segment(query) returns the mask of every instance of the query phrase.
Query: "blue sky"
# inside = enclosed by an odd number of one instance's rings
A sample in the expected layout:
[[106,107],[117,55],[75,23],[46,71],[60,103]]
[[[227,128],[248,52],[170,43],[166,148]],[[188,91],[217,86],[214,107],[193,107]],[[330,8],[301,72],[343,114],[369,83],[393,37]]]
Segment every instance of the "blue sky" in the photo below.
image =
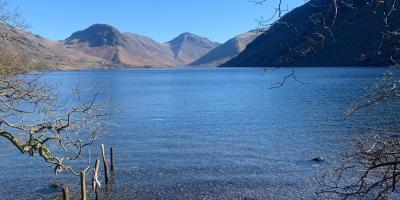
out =
[[[235,36],[236,35],[257,27],[256,19],[262,16],[268,17],[271,16],[278,0],[267,0],[266,4],[262,6],[252,3],[248,0],[14,0],[10,1],[11,7],[18,7],[24,18],[30,26],[30,30],[45,37],[56,40],[66,39],[72,32],[83,29],[95,23],[102,23],[109,24],[114,26],[123,32],[132,32],[151,37],[160,42],[165,42],[170,40],[183,32],[190,32],[207,37],[215,41],[223,42]],[[292,9],[304,3],[304,0],[286,0],[285,5]]]

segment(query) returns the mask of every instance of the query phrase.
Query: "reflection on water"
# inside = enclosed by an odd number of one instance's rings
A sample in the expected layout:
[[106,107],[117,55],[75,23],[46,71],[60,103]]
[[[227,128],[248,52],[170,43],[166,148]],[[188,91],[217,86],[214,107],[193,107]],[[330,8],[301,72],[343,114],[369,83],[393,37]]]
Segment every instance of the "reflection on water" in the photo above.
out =
[[[266,74],[262,69],[187,69],[165,70],[124,70],[102,71],[58,72],[47,74],[44,79],[51,82],[63,82],[63,89],[71,84],[90,85],[93,81],[102,82],[109,86],[109,97],[123,106],[123,112],[116,120],[121,126],[102,138],[102,142],[115,147],[117,154],[117,164],[116,181],[110,194],[109,199],[192,199],[271,198],[275,199],[312,198],[317,189],[314,178],[331,166],[336,164],[341,154],[350,148],[352,140],[363,134],[362,130],[376,126],[394,117],[394,105],[382,105],[357,114],[351,119],[344,121],[337,121],[356,99],[365,92],[364,88],[379,79],[383,69],[369,68],[299,68],[296,72],[298,77],[304,84],[290,81],[282,88],[272,90],[268,88],[286,74],[290,70],[281,70]],[[51,182],[63,182],[72,185],[79,180],[74,177],[63,177],[54,178],[51,168],[41,160],[29,158],[21,155],[4,140],[0,138],[0,169],[0,199],[42,198],[47,199],[59,193],[44,192]],[[327,161],[320,164],[309,161],[316,155],[323,155]]]

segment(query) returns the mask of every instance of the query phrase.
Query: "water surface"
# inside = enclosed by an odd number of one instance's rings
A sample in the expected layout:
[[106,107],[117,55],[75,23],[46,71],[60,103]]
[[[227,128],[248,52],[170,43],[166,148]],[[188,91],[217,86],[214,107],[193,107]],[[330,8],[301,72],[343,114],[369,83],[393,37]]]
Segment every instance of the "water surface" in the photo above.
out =
[[[296,73],[301,83],[290,80],[280,89],[268,89],[290,71],[285,69],[267,73],[262,69],[249,69],[239,68],[235,69],[108,70],[49,73],[43,78],[47,81],[63,85],[60,89],[76,84],[89,87],[93,82],[101,82],[108,86],[108,95],[111,100],[120,104],[124,110],[116,121],[120,126],[101,138],[101,142],[115,147],[117,154],[117,166],[116,179],[110,199],[256,199],[291,199],[296,198],[313,199],[318,187],[314,182],[314,178],[337,163],[341,154],[349,150],[353,139],[365,134],[363,130],[377,126],[392,119],[394,110],[400,105],[381,105],[360,113],[346,121],[336,120],[342,118],[345,111],[364,93],[365,89],[380,78],[384,69],[374,68],[297,68]],[[74,177],[54,177],[51,167],[38,158],[30,158],[20,154],[5,139],[0,139],[0,199],[48,199],[57,196],[60,192],[48,190],[48,185],[53,182],[62,182],[72,185],[80,180]],[[320,164],[310,161],[316,155],[326,156],[326,161]]]

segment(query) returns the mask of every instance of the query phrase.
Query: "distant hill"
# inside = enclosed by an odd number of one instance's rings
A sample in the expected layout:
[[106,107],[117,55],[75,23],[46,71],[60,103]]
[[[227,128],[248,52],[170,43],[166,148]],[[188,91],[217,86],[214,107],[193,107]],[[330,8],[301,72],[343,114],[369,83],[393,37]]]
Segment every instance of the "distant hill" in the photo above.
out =
[[21,59],[24,59],[28,66],[25,66],[32,70],[39,70],[56,69],[60,70],[71,69],[78,69],[90,67],[110,66],[111,64],[105,60],[71,49],[65,48],[61,42],[53,41],[32,33],[28,31],[9,27],[5,25],[0,25],[3,30],[7,29],[9,36],[13,40],[9,41],[4,41],[5,48],[7,48],[9,52],[17,56]]
[[218,66],[228,61],[236,56],[245,49],[248,44],[261,34],[261,32],[256,30],[254,31],[246,32],[231,39],[219,46],[209,52],[202,57],[191,64],[189,65],[194,66]]
[[[323,28],[322,19],[331,7],[331,1],[321,0],[313,0],[300,7],[295,9],[283,17],[283,23],[276,23],[267,31],[248,45],[246,49],[236,57],[221,66],[238,67],[254,66],[256,67],[279,66],[385,66],[393,64],[391,58],[400,59],[399,51],[394,51],[395,47],[392,45],[398,44],[400,40],[399,35],[383,40],[382,38],[388,29],[395,30],[400,30],[400,13],[399,4],[395,4],[396,6],[388,20],[389,26],[386,26],[383,19],[383,12],[390,7],[386,4],[391,2],[384,1],[370,6],[367,1],[357,0],[351,0],[351,7],[344,6],[342,2],[339,3],[338,14],[332,30],[332,35]],[[325,32],[322,37],[318,33]]]
[[170,46],[176,60],[182,63],[189,64],[193,62],[220,45],[219,43],[215,42],[212,41],[204,37],[199,36],[191,33],[184,33],[166,43]]
[[168,43],[159,43],[150,38],[131,33],[122,33],[112,26],[104,24],[95,24],[84,30],[76,32],[64,41],[66,47],[86,53],[109,61],[114,64],[136,67],[150,66],[157,67],[183,66],[189,64],[214,48],[218,45],[205,38],[189,33],[182,34]]

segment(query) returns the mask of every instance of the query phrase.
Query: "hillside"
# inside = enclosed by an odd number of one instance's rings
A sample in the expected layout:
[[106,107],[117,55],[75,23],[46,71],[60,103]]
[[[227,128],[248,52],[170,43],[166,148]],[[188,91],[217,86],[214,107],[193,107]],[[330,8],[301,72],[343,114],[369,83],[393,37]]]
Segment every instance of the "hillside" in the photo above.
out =
[[228,41],[212,50],[202,57],[191,64],[193,66],[217,66],[222,64],[228,61],[236,56],[245,49],[248,44],[261,34],[261,32],[255,31],[251,31],[239,35],[229,40]]
[[76,32],[64,41],[66,47],[83,52],[87,54],[107,60],[114,64],[135,67],[151,66],[154,67],[161,67],[184,66],[194,61],[217,46],[217,44],[212,42],[205,38],[187,33],[181,35],[167,43],[159,43],[150,38],[131,33],[122,33],[112,26],[104,24],[95,24],[84,30]]
[[278,66],[387,66],[393,64],[392,59],[400,59],[399,51],[393,51],[399,46],[399,34],[394,34],[390,37],[382,38],[392,31],[400,29],[400,12],[398,3],[388,19],[388,25],[385,24],[382,16],[389,7],[386,2],[373,5],[369,5],[366,1],[357,0],[347,1],[352,4],[347,4],[339,3],[338,15],[331,31],[331,33],[324,28],[323,23],[324,17],[328,21],[332,21],[331,9],[330,1],[318,0],[313,0],[283,16],[282,23],[276,23],[267,31],[247,46],[246,50],[233,59],[222,65],[226,67],[238,67],[253,66],[257,67]]
[[[35,70],[58,69],[64,70],[67,69],[76,69],[108,66],[111,64],[102,59],[74,50],[65,48],[62,42],[52,41],[27,31],[19,29],[7,28],[9,36],[13,40],[9,41],[4,41],[5,48],[11,53],[26,61],[30,65],[26,68],[34,68]],[[5,29],[4,25],[2,25],[1,29]]]

